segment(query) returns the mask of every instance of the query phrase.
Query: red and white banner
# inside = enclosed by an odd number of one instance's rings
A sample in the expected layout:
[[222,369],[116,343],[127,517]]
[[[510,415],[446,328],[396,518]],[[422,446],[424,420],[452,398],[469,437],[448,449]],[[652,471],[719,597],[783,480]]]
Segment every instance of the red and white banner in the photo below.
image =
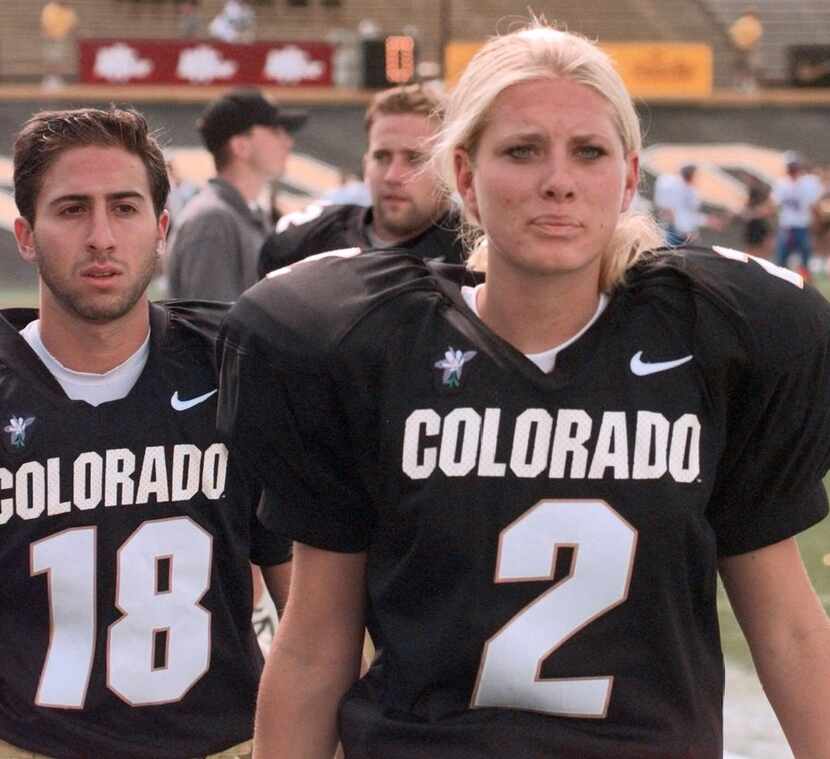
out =
[[278,86],[332,86],[331,66],[333,46],[325,42],[291,41],[258,42],[249,44],[231,44],[209,40],[162,40],[84,39],[79,41],[80,79],[83,83],[109,84],[245,85]]

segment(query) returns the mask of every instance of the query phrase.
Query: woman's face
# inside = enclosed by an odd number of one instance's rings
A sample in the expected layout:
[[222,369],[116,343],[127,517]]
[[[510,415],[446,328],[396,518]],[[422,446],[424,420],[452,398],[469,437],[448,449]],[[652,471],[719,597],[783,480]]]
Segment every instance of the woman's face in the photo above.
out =
[[627,155],[614,124],[612,105],[593,89],[566,79],[540,79],[514,85],[501,92],[492,105],[474,156],[459,148],[455,155],[456,182],[468,212],[477,220],[488,236],[488,272],[510,269],[517,274],[557,275],[581,272],[598,279],[601,257],[616,227],[619,215],[629,206],[638,182],[638,155]]

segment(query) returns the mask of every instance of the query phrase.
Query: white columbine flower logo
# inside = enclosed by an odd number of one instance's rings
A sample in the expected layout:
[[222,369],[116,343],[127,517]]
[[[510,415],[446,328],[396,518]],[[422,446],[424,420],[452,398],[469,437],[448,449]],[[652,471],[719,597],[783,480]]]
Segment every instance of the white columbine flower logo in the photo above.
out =
[[435,363],[435,367],[443,370],[442,381],[445,385],[455,388],[459,387],[464,364],[468,362],[477,355],[477,351],[467,351],[455,350],[451,345],[445,353],[444,358]]
[[10,442],[15,447],[22,448],[25,444],[26,430],[35,420],[33,416],[25,419],[22,417],[11,417],[8,424],[3,431],[10,433],[11,438]]

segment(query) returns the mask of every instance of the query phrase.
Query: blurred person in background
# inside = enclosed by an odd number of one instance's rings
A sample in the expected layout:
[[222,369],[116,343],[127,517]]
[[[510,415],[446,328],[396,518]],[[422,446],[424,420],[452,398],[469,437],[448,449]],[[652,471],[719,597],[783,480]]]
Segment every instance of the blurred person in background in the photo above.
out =
[[810,260],[813,250],[811,235],[811,227],[814,221],[815,207],[823,192],[820,179],[806,170],[802,157],[795,151],[787,151],[784,156],[786,175],[778,180],[774,186],[772,197],[778,209],[778,230],[776,250],[776,262],[782,266],[788,266],[791,255],[796,254],[800,256],[799,272],[807,279],[810,275]]
[[736,69],[736,85],[739,90],[749,93],[757,91],[761,74],[761,43],[764,31],[763,25],[757,9],[749,6],[728,28],[729,36],[738,57],[738,61]]
[[222,9],[209,24],[209,33],[213,38],[229,43],[245,43],[254,41],[256,28],[256,16],[254,8],[245,0],[226,0]]
[[171,237],[167,268],[169,295],[176,298],[203,298],[222,301],[233,301],[246,289],[257,281],[257,261],[261,247],[272,226],[269,212],[260,205],[261,197],[269,182],[282,176],[294,140],[292,134],[306,122],[307,114],[303,111],[291,111],[280,108],[254,88],[231,91],[208,105],[198,123],[199,132],[215,163],[217,174],[181,211]]
[[166,207],[170,217],[168,236],[175,226],[177,219],[188,202],[199,193],[199,189],[196,185],[181,174],[176,164],[174,156],[165,155],[170,187]]
[[178,15],[177,29],[179,37],[183,39],[192,39],[202,37],[204,30],[204,21],[201,13],[200,4],[200,0],[186,0],[178,5],[179,17]]
[[750,177],[746,203],[741,213],[740,217],[744,224],[743,238],[744,252],[767,259],[772,257],[775,237],[773,233],[776,214],[776,208],[771,196],[771,188],[764,182],[754,177]]
[[74,36],[79,20],[77,14],[70,4],[64,0],[51,0],[41,9],[40,24],[43,46],[44,76],[41,85],[46,89],[55,89],[64,85],[64,77],[72,61]]
[[[217,173],[199,193],[189,199],[174,218],[166,264],[168,293],[172,298],[203,299],[227,302],[236,300],[242,292],[257,281],[257,262],[260,249],[267,235],[273,228],[271,209],[262,208],[261,202],[272,182],[282,176],[293,142],[293,133],[306,122],[307,112],[281,109],[255,89],[242,89],[227,93],[209,104],[197,124],[203,143],[213,158]],[[254,569],[255,624],[262,632],[262,641],[266,643],[276,615],[271,604],[261,609],[262,587],[258,571]]]
[[364,181],[371,197],[371,207],[360,204],[329,205],[313,204],[304,210],[284,217],[262,247],[259,262],[260,276],[314,254],[342,248],[404,248],[413,255],[423,258],[437,258],[456,263],[463,260],[463,247],[458,235],[459,221],[448,200],[440,191],[439,181],[429,166],[424,164],[431,140],[440,126],[443,103],[440,94],[418,84],[392,88],[376,94],[367,109],[365,118],[368,146],[363,159]]
[[822,186],[822,194],[816,204],[815,209],[815,233],[816,253],[824,261],[824,271],[830,275],[830,165],[823,165],[818,173]]
[[706,226],[719,229],[723,226],[721,220],[716,216],[703,213],[701,209],[701,200],[694,185],[698,167],[691,162],[680,167],[678,173],[665,173],[658,176],[655,184],[653,202],[657,220],[665,230],[668,245],[678,246],[697,241],[699,237],[699,227]]

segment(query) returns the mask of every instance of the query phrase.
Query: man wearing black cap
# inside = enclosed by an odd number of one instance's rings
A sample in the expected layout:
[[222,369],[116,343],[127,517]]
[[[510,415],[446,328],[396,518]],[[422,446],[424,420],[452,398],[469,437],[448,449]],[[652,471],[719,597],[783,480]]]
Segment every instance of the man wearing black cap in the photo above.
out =
[[256,90],[235,90],[210,103],[197,124],[205,146],[214,158],[217,174],[199,194],[189,202],[179,217],[170,242],[168,274],[170,296],[177,298],[197,298],[230,301],[257,281],[257,257],[270,225],[257,201],[268,181],[282,176],[293,141],[292,135],[306,120],[306,112],[281,110]]

